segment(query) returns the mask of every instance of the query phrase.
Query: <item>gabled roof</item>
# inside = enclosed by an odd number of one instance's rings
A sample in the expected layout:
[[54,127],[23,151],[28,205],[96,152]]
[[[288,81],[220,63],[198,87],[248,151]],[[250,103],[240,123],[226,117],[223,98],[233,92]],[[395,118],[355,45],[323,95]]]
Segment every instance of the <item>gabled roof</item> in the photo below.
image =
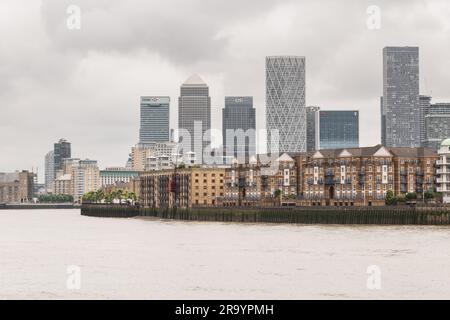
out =
[[280,157],[276,159],[276,161],[281,162],[292,162],[294,161],[293,158],[290,157],[287,153],[283,153]]
[[354,155],[345,149],[343,150],[339,153],[339,157],[351,157]]
[[391,152],[383,146],[381,146],[374,154],[374,156],[386,157],[393,156]]
[[324,158],[323,154],[319,151],[317,151],[313,154],[312,158],[316,159],[323,158]]

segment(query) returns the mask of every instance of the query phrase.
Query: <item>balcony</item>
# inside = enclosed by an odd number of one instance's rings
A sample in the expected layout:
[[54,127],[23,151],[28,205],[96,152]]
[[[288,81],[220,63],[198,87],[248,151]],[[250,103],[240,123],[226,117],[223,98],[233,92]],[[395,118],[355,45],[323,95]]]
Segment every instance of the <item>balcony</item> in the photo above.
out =
[[335,184],[335,180],[331,178],[326,178],[325,181],[325,185],[331,185]]
[[440,177],[436,179],[436,182],[439,183],[450,183],[450,179],[448,179],[444,176],[445,177]]

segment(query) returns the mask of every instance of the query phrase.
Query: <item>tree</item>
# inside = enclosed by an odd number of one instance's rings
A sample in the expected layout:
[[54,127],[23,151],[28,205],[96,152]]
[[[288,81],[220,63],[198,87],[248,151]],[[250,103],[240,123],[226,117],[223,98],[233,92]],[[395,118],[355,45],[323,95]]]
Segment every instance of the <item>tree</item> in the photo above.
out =
[[404,203],[406,200],[405,194],[401,193],[403,194],[398,194],[396,197],[396,202],[399,203]]
[[105,194],[103,190],[101,189],[100,189],[96,191],[96,197],[98,202],[100,202],[105,199]]
[[407,193],[405,197],[407,201],[416,200],[417,198],[417,194],[414,192],[409,192],[411,193]]
[[433,191],[431,190],[427,190],[426,192],[425,190],[424,197],[427,200],[434,199],[435,197],[435,195]]
[[71,195],[64,195],[60,194],[62,195],[42,195],[38,197],[39,202],[42,203],[66,203],[73,202],[73,196]]
[[386,193],[385,201],[386,205],[392,205],[396,204],[396,199],[392,190],[388,190]]
[[282,190],[279,189],[275,190],[274,195],[276,197],[280,197],[281,193],[281,191]]
[[89,203],[93,203],[97,202],[97,197],[96,192],[92,191],[91,191],[87,193],[85,193],[82,197],[82,201],[85,202]]

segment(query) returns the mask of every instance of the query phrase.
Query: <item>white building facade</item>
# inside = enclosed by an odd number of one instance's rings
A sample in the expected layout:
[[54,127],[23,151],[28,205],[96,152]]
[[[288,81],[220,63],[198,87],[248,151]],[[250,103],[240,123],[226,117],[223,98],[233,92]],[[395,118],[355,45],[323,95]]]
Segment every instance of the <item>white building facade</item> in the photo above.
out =
[[436,174],[437,178],[436,182],[437,188],[437,192],[441,192],[443,196],[443,203],[450,203],[450,139],[445,139],[441,144],[440,148],[438,152],[440,158],[436,164],[437,169]]

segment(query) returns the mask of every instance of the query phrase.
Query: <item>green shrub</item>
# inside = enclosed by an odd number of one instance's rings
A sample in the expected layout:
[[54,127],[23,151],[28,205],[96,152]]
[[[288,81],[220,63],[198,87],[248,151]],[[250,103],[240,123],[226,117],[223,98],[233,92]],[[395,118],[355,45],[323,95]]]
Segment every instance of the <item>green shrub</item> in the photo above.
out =
[[385,201],[386,205],[392,205],[396,204],[396,199],[392,190],[388,190],[386,193],[386,196]]
[[417,194],[414,192],[409,192],[411,193],[407,193],[405,197],[407,201],[416,200],[417,198]]

